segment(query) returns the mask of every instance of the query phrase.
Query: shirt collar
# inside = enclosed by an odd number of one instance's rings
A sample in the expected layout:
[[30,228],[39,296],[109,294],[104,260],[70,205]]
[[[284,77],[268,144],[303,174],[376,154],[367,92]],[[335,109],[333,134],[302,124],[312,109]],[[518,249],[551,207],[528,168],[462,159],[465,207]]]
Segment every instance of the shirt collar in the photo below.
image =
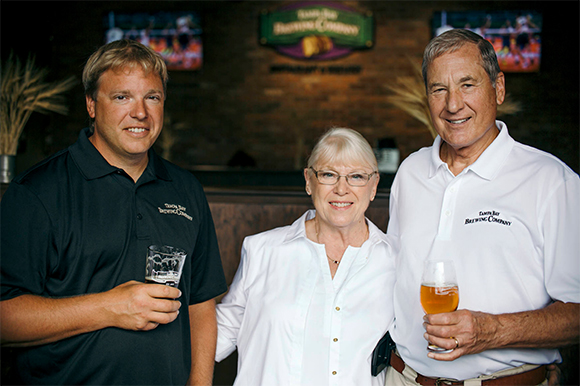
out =
[[153,148],[153,147],[149,149],[148,155],[150,160],[148,166],[152,168],[154,174],[160,179],[168,181],[171,181],[171,178],[165,164],[163,162],[162,158],[156,153]]
[[[496,120],[496,125],[499,130],[499,134],[489,146],[484,151],[474,163],[466,168],[464,172],[471,170],[483,178],[489,180],[493,179],[505,162],[514,145],[515,141],[509,134],[507,126],[503,121]],[[433,178],[441,168],[447,169],[446,163],[442,161],[439,155],[440,146],[442,141],[440,136],[437,136],[431,149],[431,163],[429,173],[429,178]]]
[[305,222],[315,217],[316,212],[313,208],[305,212],[302,216],[291,225],[286,235],[285,239],[282,243],[288,243],[296,239],[301,238],[306,238]]
[[[87,180],[97,179],[109,174],[116,172],[120,169],[109,164],[89,140],[89,138],[92,134],[89,128],[84,128],[79,135],[78,141],[70,147],[70,153],[75,163],[83,175]],[[149,161],[145,172],[150,172],[158,178],[165,180],[171,180],[170,176],[161,158],[155,152],[152,147],[148,152]]]
[[501,168],[504,164],[513,147],[515,142],[508,132],[507,126],[503,121],[496,120],[496,125],[500,131],[499,134],[472,165],[470,165],[470,169],[484,179],[491,180],[496,176]]
[[[301,217],[292,224],[289,229],[285,238],[284,243],[287,243],[295,240],[299,238],[307,238],[306,234],[305,223],[308,220],[314,218],[316,214],[316,210],[310,209],[304,213]],[[380,242],[388,243],[386,234],[380,230],[374,223],[367,219],[367,223],[369,228],[369,240],[373,244]]]
[[440,148],[442,140],[440,136],[437,136],[435,139],[433,144],[431,148],[431,161],[429,171],[429,178],[433,178],[441,168],[445,168],[445,163],[441,160],[440,155]]
[[90,180],[99,178],[111,173],[116,172],[118,168],[111,166],[102,156],[90,141],[89,138],[92,134],[89,128],[84,128],[80,133],[77,142],[70,147],[70,153],[75,163],[83,175],[85,179]]

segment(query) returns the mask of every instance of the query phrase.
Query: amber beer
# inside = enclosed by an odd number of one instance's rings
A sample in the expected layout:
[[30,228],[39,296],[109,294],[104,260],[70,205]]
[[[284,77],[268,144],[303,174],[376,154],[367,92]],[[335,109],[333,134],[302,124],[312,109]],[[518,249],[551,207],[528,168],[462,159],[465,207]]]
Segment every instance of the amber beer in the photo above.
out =
[[420,297],[422,306],[425,312],[429,314],[433,314],[447,312],[451,312],[457,310],[459,300],[458,285],[442,286],[438,286],[427,284],[421,284]]

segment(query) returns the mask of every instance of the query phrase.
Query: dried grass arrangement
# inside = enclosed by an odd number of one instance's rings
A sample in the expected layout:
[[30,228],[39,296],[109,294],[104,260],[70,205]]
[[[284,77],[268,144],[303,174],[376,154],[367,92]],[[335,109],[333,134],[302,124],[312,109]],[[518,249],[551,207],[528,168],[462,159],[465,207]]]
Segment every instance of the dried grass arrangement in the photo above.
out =
[[[433,125],[430,116],[425,88],[420,65],[418,65],[414,62],[410,61],[414,71],[414,76],[408,76],[396,77],[396,85],[387,85],[387,88],[391,90],[395,94],[387,96],[387,101],[404,111],[425,125],[434,139],[437,135]],[[497,116],[509,115],[518,113],[521,109],[519,102],[512,101],[507,93],[503,104],[498,106],[497,112]]]
[[387,97],[387,101],[404,111],[425,125],[434,139],[437,135],[430,117],[425,89],[420,66],[410,61],[414,71],[414,76],[401,76],[396,78],[396,84],[387,86],[394,94]]
[[0,110],[0,154],[11,155],[16,155],[19,139],[26,124],[33,112],[45,113],[54,112],[65,115],[68,113],[68,108],[65,104],[63,93],[71,89],[77,83],[74,76],[52,83],[45,82],[45,78],[48,73],[48,69],[40,69],[35,67],[34,58],[30,57],[23,66],[18,59],[11,53],[8,60],[2,64],[1,79]]

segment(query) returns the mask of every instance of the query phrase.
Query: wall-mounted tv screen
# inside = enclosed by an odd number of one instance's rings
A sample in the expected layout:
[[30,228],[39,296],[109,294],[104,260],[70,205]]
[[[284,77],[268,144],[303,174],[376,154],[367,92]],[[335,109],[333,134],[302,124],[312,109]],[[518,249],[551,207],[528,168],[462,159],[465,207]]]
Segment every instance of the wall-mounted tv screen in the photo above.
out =
[[443,11],[435,13],[433,19],[433,36],[437,36],[449,29],[460,28],[468,29],[479,34],[491,42],[495,49],[501,70],[505,72],[536,72],[540,71],[541,51],[542,14],[536,11],[520,10],[507,10],[505,11]]
[[121,13],[110,12],[104,17],[105,33],[105,43],[122,39],[131,39],[136,40],[150,47],[160,54],[166,62],[169,70],[199,70],[202,66],[202,45],[200,19],[198,14],[194,12]]

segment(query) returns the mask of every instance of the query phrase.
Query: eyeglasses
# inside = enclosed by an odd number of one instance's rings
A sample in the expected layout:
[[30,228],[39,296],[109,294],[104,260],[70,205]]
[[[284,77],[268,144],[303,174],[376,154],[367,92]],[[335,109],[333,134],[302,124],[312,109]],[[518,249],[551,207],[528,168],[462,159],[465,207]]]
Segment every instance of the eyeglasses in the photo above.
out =
[[320,171],[315,170],[312,166],[311,168],[316,176],[320,184],[327,185],[333,185],[337,183],[341,177],[345,177],[347,183],[351,186],[359,187],[366,186],[372,177],[378,171],[375,171],[369,174],[365,173],[350,173],[346,175],[340,175],[336,172],[328,170]]

